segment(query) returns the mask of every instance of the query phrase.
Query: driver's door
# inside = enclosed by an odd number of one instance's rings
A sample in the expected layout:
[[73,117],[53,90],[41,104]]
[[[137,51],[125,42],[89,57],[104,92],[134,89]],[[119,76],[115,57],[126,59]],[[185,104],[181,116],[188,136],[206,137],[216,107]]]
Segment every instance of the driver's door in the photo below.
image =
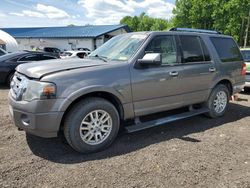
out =
[[182,90],[181,86],[183,70],[181,64],[177,61],[178,57],[176,41],[174,36],[163,35],[154,37],[145,49],[145,53],[161,53],[162,57],[162,65],[158,66],[150,66],[138,68],[135,66],[131,69],[132,91],[134,108],[135,116],[140,116],[176,108],[182,106],[183,102],[182,95]]

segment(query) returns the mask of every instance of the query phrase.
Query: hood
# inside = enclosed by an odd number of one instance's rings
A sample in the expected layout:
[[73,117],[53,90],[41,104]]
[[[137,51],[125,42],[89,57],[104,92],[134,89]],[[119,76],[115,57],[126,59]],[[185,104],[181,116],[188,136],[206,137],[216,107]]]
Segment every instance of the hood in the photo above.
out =
[[16,69],[16,71],[29,77],[38,79],[46,75],[47,75],[58,72],[64,71],[68,71],[73,69],[84,68],[90,67],[97,66],[107,65],[108,64],[100,60],[82,59],[57,59],[55,60],[40,61],[38,62],[28,63],[19,65]]

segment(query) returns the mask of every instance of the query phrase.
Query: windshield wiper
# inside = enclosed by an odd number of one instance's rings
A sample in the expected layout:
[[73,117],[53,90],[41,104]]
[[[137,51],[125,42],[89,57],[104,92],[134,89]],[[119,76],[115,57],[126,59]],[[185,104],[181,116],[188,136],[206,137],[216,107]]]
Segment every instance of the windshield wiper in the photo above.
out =
[[108,60],[108,58],[104,56],[100,56],[97,54],[93,57],[96,57],[101,60],[105,62],[109,61]]

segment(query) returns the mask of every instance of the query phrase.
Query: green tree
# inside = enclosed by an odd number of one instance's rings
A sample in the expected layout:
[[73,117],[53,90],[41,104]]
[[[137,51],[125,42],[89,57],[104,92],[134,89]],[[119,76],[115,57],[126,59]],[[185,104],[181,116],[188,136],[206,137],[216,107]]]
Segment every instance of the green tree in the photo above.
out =
[[176,0],[176,7],[173,11],[174,16],[173,21],[173,25],[176,27],[184,27],[206,29],[214,29],[220,31],[225,34],[232,35],[238,42],[241,46],[243,43],[243,37],[245,34],[247,23],[248,13],[250,9],[250,0]]
[[120,23],[128,25],[132,31],[160,31],[169,29],[171,26],[170,22],[167,20],[158,18],[154,18],[150,17],[143,12],[138,16],[130,17],[132,16],[125,16],[125,17],[121,19]]

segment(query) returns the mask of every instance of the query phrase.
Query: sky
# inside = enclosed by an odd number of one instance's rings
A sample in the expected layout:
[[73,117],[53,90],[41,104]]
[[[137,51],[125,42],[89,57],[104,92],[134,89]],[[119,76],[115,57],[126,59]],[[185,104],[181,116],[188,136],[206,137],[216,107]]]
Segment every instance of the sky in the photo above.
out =
[[0,27],[34,27],[57,26],[63,26],[71,24],[78,25],[85,25],[87,24],[96,25],[119,24],[119,21],[125,16],[130,15],[128,16],[140,15],[141,12],[146,12],[149,16],[168,19],[172,16],[172,10],[175,6],[174,4],[175,0],[0,0]]

